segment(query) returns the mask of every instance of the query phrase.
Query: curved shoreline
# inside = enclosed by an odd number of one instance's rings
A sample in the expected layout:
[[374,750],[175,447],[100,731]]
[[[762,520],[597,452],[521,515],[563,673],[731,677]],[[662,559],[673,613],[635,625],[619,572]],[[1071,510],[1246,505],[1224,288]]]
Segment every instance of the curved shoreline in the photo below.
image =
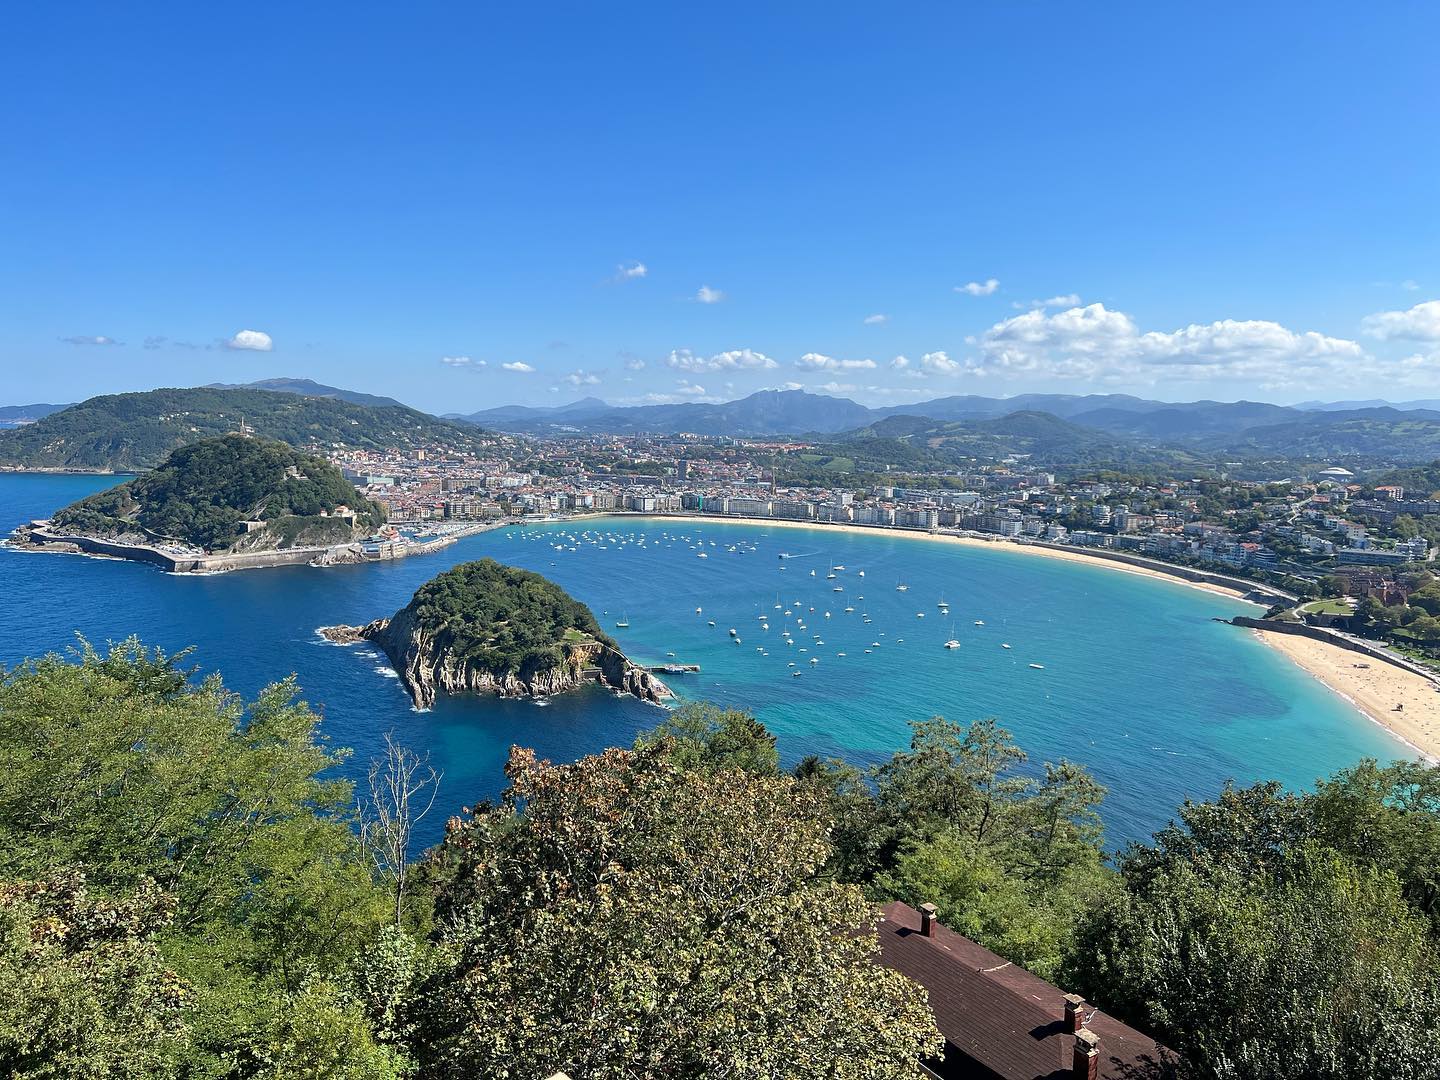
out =
[[[1254,630],[1256,638],[1315,679],[1348,704],[1361,718],[1379,725],[1397,741],[1427,759],[1440,762],[1440,693],[1430,680],[1383,661],[1373,661],[1368,668],[1355,668],[1356,655],[1333,644]],[[817,532],[840,531],[861,535],[883,535],[994,550],[1004,550],[1098,567],[1197,589],[1257,607],[1239,588],[1192,580],[1161,569],[1124,563],[1090,554],[1083,549],[1069,550],[1047,545],[1015,542],[998,536],[992,541],[969,536],[838,523],[817,523],[766,518],[606,512],[583,517],[645,520],[698,524],[728,523],[749,526],[775,526]],[[1405,709],[1397,713],[1392,707],[1403,702]]]

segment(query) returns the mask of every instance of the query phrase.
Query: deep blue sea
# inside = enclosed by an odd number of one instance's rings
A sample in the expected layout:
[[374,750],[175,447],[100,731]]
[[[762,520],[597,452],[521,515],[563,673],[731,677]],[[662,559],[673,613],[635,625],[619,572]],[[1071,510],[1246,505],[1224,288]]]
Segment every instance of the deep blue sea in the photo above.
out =
[[[386,731],[431,757],[445,773],[440,806],[423,825],[423,843],[437,840],[447,814],[499,792],[508,748],[518,742],[558,761],[630,741],[664,715],[653,706],[598,690],[558,697],[547,706],[485,698],[444,698],[432,712],[416,712],[383,658],[365,648],[328,646],[314,632],[321,625],[362,622],[395,612],[424,581],[454,564],[485,556],[544,573],[586,604],[636,661],[699,663],[701,674],[667,677],[680,695],[753,710],[777,736],[787,762],[815,752],[864,763],[881,759],[907,742],[907,722],[939,714],[960,721],[995,715],[1038,763],[1063,757],[1083,763],[1111,790],[1103,811],[1111,845],[1146,836],[1169,820],[1184,797],[1211,797],[1226,779],[1276,778],[1297,788],[1364,756],[1411,757],[1402,745],[1248,633],[1211,620],[1255,609],[1239,601],[1103,568],[883,533],[856,534],[739,524],[612,518],[584,523],[513,527],[467,539],[438,554],[376,565],[284,568],[205,576],[169,575],[144,565],[66,555],[0,551],[0,665],[73,646],[77,631],[98,645],[134,634],[169,651],[194,646],[193,662],[245,696],[294,672],[332,743],[355,751],[347,771],[360,776]],[[0,533],[116,482],[112,477],[0,474]]]

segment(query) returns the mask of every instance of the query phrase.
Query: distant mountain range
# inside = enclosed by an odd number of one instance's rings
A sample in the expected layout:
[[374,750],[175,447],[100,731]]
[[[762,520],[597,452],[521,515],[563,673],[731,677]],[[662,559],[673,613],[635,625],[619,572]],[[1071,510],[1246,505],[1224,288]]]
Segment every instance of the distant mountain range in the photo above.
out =
[[38,404],[15,406],[0,406],[0,427],[12,427],[32,422],[54,413],[70,407],[69,404]]
[[373,395],[324,385],[309,379],[283,378],[273,378],[242,384],[228,384],[218,383],[206,384],[205,389],[239,389],[262,390],[312,397],[331,398],[369,407],[404,407],[402,403],[393,398]]
[[539,434],[570,432],[607,433],[636,432],[759,435],[800,434],[832,435],[862,429],[890,417],[905,416],[943,422],[976,422],[1019,413],[1042,413],[1068,421],[1072,426],[1128,438],[1173,443],[1226,443],[1242,433],[1294,424],[1298,430],[1318,430],[1348,419],[1387,422],[1404,413],[1410,420],[1427,421],[1432,412],[1440,413],[1440,402],[1415,402],[1404,408],[1362,403],[1314,404],[1290,407],[1258,402],[1166,402],[1125,395],[1072,395],[1028,394],[1005,398],[961,395],[872,409],[847,399],[813,394],[800,390],[765,390],[731,402],[618,407],[592,397],[554,408],[510,406],[454,417],[489,428]]
[[259,433],[300,445],[314,441],[368,447],[479,443],[483,429],[541,436],[576,434],[674,434],[806,437],[816,442],[849,444],[894,465],[997,460],[1018,452],[1052,464],[1113,461],[1139,466],[1222,460],[1306,459],[1401,465],[1440,458],[1440,401],[1411,401],[1398,406],[1357,401],[1283,406],[1260,402],[1167,402],[1119,394],[1027,394],[1006,398],[960,395],[880,408],[801,390],[764,390],[731,402],[614,406],[592,396],[553,408],[513,405],[439,418],[408,408],[396,400],[287,377],[248,384],[106,396],[71,406],[17,406],[0,410],[0,428],[7,414],[35,421],[0,432],[0,465],[71,468],[146,468],[180,444],[233,430],[241,415]]

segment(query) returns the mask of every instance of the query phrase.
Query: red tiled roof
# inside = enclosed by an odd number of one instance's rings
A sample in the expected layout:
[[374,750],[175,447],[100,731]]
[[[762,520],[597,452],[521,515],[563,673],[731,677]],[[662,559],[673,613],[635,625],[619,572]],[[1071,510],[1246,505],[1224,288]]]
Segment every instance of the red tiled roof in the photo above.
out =
[[[1012,964],[964,936],[937,925],[933,938],[920,933],[920,913],[902,902],[885,905],[879,931],[880,961],[926,987],[939,1029],[946,1039],[945,1060],[929,1065],[943,1080],[1055,1080],[1071,1076],[1074,1038],[1066,1029],[1063,992],[1034,974]],[[1086,1009],[1087,1028],[1100,1039],[1099,1076],[1103,1080],[1165,1080],[1174,1074],[1175,1056],[1152,1039],[1109,1016]]]

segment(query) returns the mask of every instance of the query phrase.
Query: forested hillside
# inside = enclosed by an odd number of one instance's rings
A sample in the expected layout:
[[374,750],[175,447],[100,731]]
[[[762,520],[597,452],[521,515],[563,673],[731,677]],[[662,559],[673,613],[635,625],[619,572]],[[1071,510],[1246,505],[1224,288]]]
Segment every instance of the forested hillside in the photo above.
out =
[[402,406],[376,408],[331,398],[247,389],[161,389],[155,391],[95,397],[17,429],[0,431],[0,466],[125,471],[152,467],[181,445],[245,428],[257,435],[298,446],[341,447],[378,450],[441,446],[477,450],[491,439],[475,427],[442,420]]
[[[301,544],[344,542],[369,533],[385,522],[385,510],[378,504],[365,499],[334,465],[278,441],[231,435],[195,442],[176,450],[154,470],[55,512],[51,522],[62,530],[110,538],[132,538],[144,541],[176,541],[209,551],[229,549],[244,537],[250,545],[285,547]],[[265,538],[242,523],[266,521]],[[334,516],[342,507],[353,512],[353,518]]]

